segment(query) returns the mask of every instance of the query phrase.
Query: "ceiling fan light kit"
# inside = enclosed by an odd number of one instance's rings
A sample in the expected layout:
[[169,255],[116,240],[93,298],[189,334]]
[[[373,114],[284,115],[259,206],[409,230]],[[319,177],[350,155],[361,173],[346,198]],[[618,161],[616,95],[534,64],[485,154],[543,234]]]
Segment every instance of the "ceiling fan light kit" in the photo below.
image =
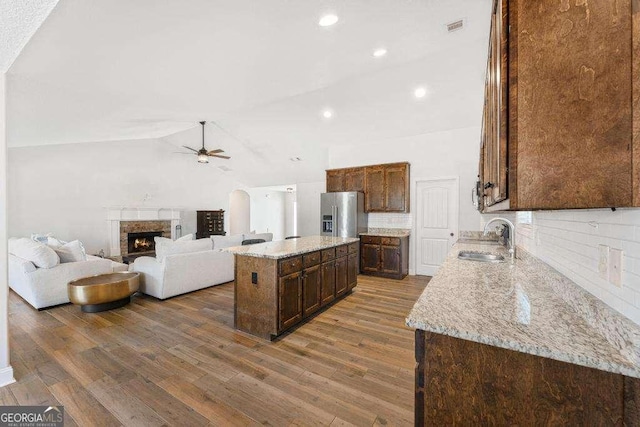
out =
[[[205,132],[204,128],[206,121],[201,121],[200,123],[202,127],[202,148],[198,150],[187,146],[182,146],[185,148],[194,152],[189,154],[197,154],[197,161],[200,163],[209,163],[208,157],[215,157],[223,159],[230,159],[230,157],[218,154],[225,151],[221,149],[217,149],[209,151],[205,150]],[[187,154],[186,152],[182,154]]]

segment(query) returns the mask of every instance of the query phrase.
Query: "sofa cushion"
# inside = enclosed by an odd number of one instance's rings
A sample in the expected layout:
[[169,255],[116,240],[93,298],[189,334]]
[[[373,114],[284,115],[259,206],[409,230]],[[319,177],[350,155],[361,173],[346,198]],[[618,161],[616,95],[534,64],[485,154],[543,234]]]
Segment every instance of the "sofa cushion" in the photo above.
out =
[[177,239],[175,240],[178,241],[190,241],[194,240],[194,234],[192,233],[190,234],[188,234]]
[[159,253],[157,245],[156,247],[156,257],[159,262],[162,262],[167,256],[175,254],[187,253],[204,251],[213,249],[211,239],[206,238],[187,241],[176,241],[169,244],[163,244]]
[[273,233],[253,233],[251,234],[244,234],[244,236],[243,240],[254,240],[261,239],[265,241],[265,242],[269,242],[273,240]]
[[21,258],[32,262],[37,268],[50,268],[54,267],[60,263],[59,257],[54,250],[46,245],[30,239],[31,238],[11,238],[8,243],[8,249],[9,253]]
[[60,259],[60,263],[76,262],[81,261],[86,261],[87,259],[85,250],[82,244],[79,240],[75,240],[53,248]]
[[225,236],[215,235],[211,236],[211,241],[212,239],[214,249],[219,249],[231,247],[236,246],[240,246],[243,240],[243,234],[238,234],[236,235]]

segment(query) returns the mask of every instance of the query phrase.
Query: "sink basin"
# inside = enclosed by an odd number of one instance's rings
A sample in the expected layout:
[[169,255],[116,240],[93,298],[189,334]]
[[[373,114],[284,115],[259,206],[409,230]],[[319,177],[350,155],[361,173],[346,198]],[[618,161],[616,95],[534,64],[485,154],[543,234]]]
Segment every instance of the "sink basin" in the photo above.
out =
[[458,255],[459,259],[475,261],[483,262],[498,263],[506,261],[503,256],[498,254],[492,254],[479,252],[469,251],[460,251]]

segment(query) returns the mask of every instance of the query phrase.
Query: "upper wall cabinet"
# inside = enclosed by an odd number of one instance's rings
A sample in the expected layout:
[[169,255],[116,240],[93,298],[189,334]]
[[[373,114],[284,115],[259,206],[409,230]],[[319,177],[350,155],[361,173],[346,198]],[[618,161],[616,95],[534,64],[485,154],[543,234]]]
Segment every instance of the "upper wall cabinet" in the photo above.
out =
[[330,170],[326,171],[326,192],[355,191],[365,192],[365,212],[410,212],[409,187],[410,165],[406,163],[400,163],[386,164],[362,167]]
[[516,210],[618,207],[640,206],[640,0],[593,0],[585,3],[551,0],[496,0],[492,22],[490,50],[486,83],[482,139],[481,171],[485,210],[512,209]]

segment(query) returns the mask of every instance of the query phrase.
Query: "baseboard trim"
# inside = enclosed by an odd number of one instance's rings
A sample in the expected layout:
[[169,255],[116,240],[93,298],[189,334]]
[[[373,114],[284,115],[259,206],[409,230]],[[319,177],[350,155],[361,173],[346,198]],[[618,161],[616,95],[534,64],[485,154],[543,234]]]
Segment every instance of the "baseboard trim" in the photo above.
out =
[[409,269],[408,272],[409,275],[414,276],[416,275],[415,270],[413,269]]
[[2,369],[0,369],[0,387],[1,387],[14,383],[15,381],[13,374],[13,368],[10,366],[7,367]]

